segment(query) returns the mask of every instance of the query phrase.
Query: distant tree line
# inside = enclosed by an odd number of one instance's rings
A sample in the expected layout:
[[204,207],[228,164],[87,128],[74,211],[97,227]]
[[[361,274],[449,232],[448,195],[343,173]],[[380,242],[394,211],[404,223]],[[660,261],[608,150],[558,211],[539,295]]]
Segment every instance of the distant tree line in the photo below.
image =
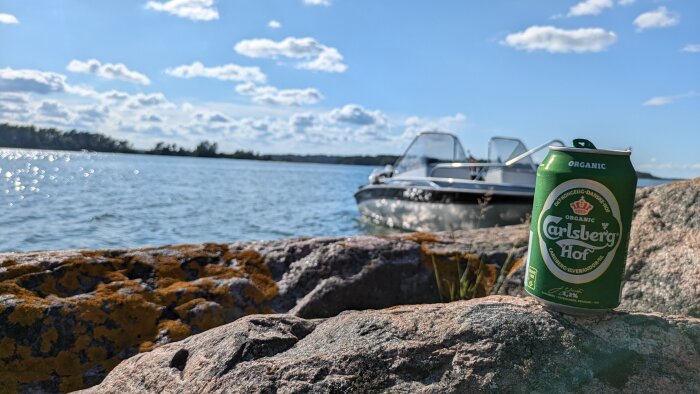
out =
[[144,150],[135,149],[129,141],[112,138],[103,134],[73,130],[63,131],[53,128],[37,128],[33,126],[21,126],[4,123],[0,125],[0,147],[35,149],[66,150],[84,150],[102,152],[129,153],[175,156],[185,156],[274,161],[300,162],[334,164],[367,165],[380,165],[393,164],[399,157],[392,155],[381,155],[375,156],[359,155],[351,156],[317,155],[271,154],[262,154],[246,150],[237,150],[232,153],[219,153],[217,142],[202,141],[192,150],[186,149],[176,144],[162,141],[157,143],[152,149]]
[[125,140],[117,140],[102,134],[72,130],[68,131],[61,131],[54,128],[37,128],[33,126],[20,126],[4,123],[0,125],[0,146],[14,148],[42,149],[61,150],[80,150],[84,149],[102,152],[111,152],[128,153],[135,152],[130,143]]

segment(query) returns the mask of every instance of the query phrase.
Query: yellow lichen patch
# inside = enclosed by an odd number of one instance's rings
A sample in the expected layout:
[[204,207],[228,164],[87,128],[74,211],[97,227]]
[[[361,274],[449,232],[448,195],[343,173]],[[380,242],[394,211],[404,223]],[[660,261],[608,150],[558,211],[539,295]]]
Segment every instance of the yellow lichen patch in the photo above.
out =
[[110,371],[120,363],[121,361],[118,357],[113,357],[99,362],[98,364],[106,371]]
[[154,343],[150,341],[146,341],[142,343],[139,346],[138,350],[140,353],[143,352],[149,351],[153,349]]
[[40,348],[41,352],[46,353],[50,351],[52,346],[58,338],[58,332],[54,327],[50,327],[42,336],[41,346]]
[[401,239],[415,242],[419,243],[428,242],[439,242],[438,238],[434,234],[426,233],[416,232],[414,233],[407,234],[401,237]]
[[6,259],[1,262],[0,263],[0,268],[15,266],[17,264],[16,261],[15,261],[11,259]]
[[[271,309],[265,303],[277,295],[278,289],[262,256],[252,249],[232,253],[225,244],[207,244],[202,247],[188,246],[168,248],[183,251],[177,256],[163,256],[162,248],[153,250],[152,254],[145,254],[111,257],[105,252],[82,252],[82,257],[66,259],[55,271],[40,271],[38,266],[3,264],[1,277],[10,279],[0,280],[0,294],[14,296],[17,303],[5,303],[12,312],[7,315],[8,323],[24,327],[42,327],[37,339],[21,333],[0,339],[0,393],[7,387],[22,389],[24,383],[54,380],[64,390],[80,389],[84,384],[82,377],[85,372],[96,367],[108,372],[125,357],[137,351],[148,351],[164,342],[181,340],[193,334],[228,322],[241,313],[230,286],[239,287],[239,282],[227,280],[233,278],[247,278],[250,283],[243,291],[248,298],[240,307],[246,306],[245,313],[271,313]],[[59,321],[71,322],[70,332],[65,331]],[[60,315],[48,314],[49,308],[59,308]],[[58,353],[54,358],[46,356]]]
[[68,291],[71,292],[78,290],[79,286],[79,279],[78,281],[79,272],[75,270],[70,270],[65,272],[63,276],[58,280],[58,284]]
[[234,299],[228,286],[222,285],[213,289],[211,292],[216,298],[221,305],[225,307],[231,307],[235,306]]
[[208,243],[204,245],[204,251],[210,253],[219,254],[223,254],[229,251],[228,245],[224,244]]
[[183,304],[201,296],[202,288],[191,282],[176,282],[163,289],[156,289],[156,295],[160,305],[167,306]]
[[[158,276],[157,284],[159,287],[168,286],[167,282],[172,283],[175,281],[180,281],[185,280],[187,276],[181,265],[180,261],[176,258],[171,256],[155,256],[158,261],[154,267]],[[169,278],[169,281],[165,280]]]
[[0,283],[0,294],[5,295],[14,295],[22,299],[31,298],[36,299],[33,301],[38,301],[43,299],[36,296],[33,292],[26,289],[20,286],[14,281],[5,281]]
[[122,272],[120,271],[113,271],[105,273],[104,278],[110,281],[111,282],[117,282],[126,281],[130,279]]
[[38,305],[32,302],[25,302],[15,306],[13,311],[8,317],[8,321],[14,324],[25,326],[29,326],[31,325],[41,318],[45,310],[44,305]]
[[17,278],[27,274],[34,273],[42,271],[40,267],[36,265],[24,264],[17,265],[11,265],[3,267],[5,271],[0,271],[0,281],[4,281]]
[[245,294],[252,300],[257,303],[261,303],[265,301],[273,299],[278,293],[278,288],[276,282],[272,279],[269,267],[264,263],[263,258],[256,250],[248,249],[234,254],[233,257],[247,274],[248,274],[252,284],[244,289]]
[[55,358],[32,357],[30,351],[24,351],[23,346],[17,346],[17,353],[20,357],[7,365],[7,370],[12,371],[16,382],[19,383],[26,383],[44,380],[50,377],[56,363]]
[[[10,372],[6,372],[4,368],[0,368],[0,392],[5,393],[13,393],[17,392],[17,380],[15,374]],[[0,366],[2,366],[2,363],[0,363]]]
[[211,328],[216,327],[225,323],[222,315],[223,309],[218,303],[211,303],[205,308],[198,310],[197,313],[190,313],[192,309],[196,308],[199,304],[207,303],[207,300],[200,298],[191,301],[174,309],[181,319],[189,322],[196,332],[201,332]]
[[261,312],[261,310],[257,308],[252,306],[249,306],[245,308],[244,311],[246,315],[257,314]]
[[203,298],[197,298],[182,304],[175,308],[175,311],[182,320],[187,320],[188,316],[188,312],[199,304],[207,302],[207,300]]
[[105,255],[108,251],[104,250],[87,250],[79,252],[84,256],[86,257],[93,258],[104,257]]
[[167,334],[171,341],[178,341],[187,337],[191,334],[191,330],[188,325],[176,320],[161,320],[158,326],[159,331],[165,330]]
[[[117,349],[124,349],[129,347],[136,346],[145,341],[153,339],[157,333],[157,320],[160,315],[160,311],[157,306],[147,301],[140,295],[124,295],[119,293],[101,294],[98,292],[97,296],[102,295],[103,299],[110,311],[108,318],[116,324],[117,328],[107,329],[102,326],[96,328],[94,331],[96,337],[101,337],[110,341]],[[102,331],[98,331],[101,327]]]
[[52,276],[45,276],[43,279],[42,284],[37,288],[41,293],[46,294],[56,294],[59,292],[56,288],[56,281],[54,277]]
[[190,318],[190,323],[198,332],[202,332],[209,329],[223,325],[225,322],[221,312],[222,312],[222,308],[218,304],[215,306],[210,306],[204,309]]
[[75,341],[73,349],[76,351],[80,351],[87,348],[90,343],[92,342],[92,338],[90,336],[86,335],[78,335]]
[[60,351],[56,357],[56,362],[55,369],[56,373],[62,376],[72,376],[81,374],[81,365],[79,357],[76,354],[69,351]]
[[16,346],[14,340],[9,338],[4,338],[0,339],[0,359],[5,358],[7,358],[13,355],[14,355]]
[[67,376],[62,379],[59,387],[62,392],[70,392],[78,390],[84,388],[83,378],[81,374]]
[[102,301],[95,299],[86,299],[77,301],[77,314],[80,319],[91,323],[98,324],[103,324],[106,320],[108,316],[106,312],[102,308]]
[[214,277],[217,279],[226,279],[243,276],[240,270],[222,265],[216,264],[209,264],[201,268],[200,274],[201,276]]

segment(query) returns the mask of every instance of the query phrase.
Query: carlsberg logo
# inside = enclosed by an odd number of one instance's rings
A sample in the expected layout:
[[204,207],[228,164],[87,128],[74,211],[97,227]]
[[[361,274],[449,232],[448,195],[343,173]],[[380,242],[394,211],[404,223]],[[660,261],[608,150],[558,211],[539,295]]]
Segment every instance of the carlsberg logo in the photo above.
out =
[[614,256],[619,244],[621,229],[619,209],[616,199],[604,185],[591,180],[575,179],[563,183],[554,189],[548,197],[538,220],[538,232],[541,254],[549,270],[560,279],[572,283],[586,283],[598,277],[606,270]]

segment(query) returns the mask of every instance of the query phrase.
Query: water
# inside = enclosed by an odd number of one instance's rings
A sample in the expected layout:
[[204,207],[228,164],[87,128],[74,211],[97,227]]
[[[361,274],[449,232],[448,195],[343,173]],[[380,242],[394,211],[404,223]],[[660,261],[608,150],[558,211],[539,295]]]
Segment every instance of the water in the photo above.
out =
[[[353,195],[359,185],[365,184],[372,167],[176,157],[34,150],[0,149],[0,252],[84,248],[116,248],[173,244],[283,238],[287,237],[349,235],[387,230],[360,222]],[[656,180],[640,180],[640,186],[662,183]]]
[[176,157],[77,152],[0,149],[0,251],[23,251],[53,249],[126,247],[173,244],[280,238],[302,236],[352,235],[364,232],[365,225],[360,222],[353,195],[359,185],[365,184],[372,167]]

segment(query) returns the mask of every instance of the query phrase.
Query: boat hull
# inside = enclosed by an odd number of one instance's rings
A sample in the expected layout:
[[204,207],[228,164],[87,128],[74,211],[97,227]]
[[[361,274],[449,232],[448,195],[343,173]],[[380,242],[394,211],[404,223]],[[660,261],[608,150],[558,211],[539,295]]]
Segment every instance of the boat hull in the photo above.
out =
[[412,231],[429,232],[490,227],[523,223],[532,210],[532,193],[504,194],[496,193],[491,190],[443,191],[427,188],[401,187],[380,187],[366,186],[355,194],[358,209],[364,220],[389,227]]

